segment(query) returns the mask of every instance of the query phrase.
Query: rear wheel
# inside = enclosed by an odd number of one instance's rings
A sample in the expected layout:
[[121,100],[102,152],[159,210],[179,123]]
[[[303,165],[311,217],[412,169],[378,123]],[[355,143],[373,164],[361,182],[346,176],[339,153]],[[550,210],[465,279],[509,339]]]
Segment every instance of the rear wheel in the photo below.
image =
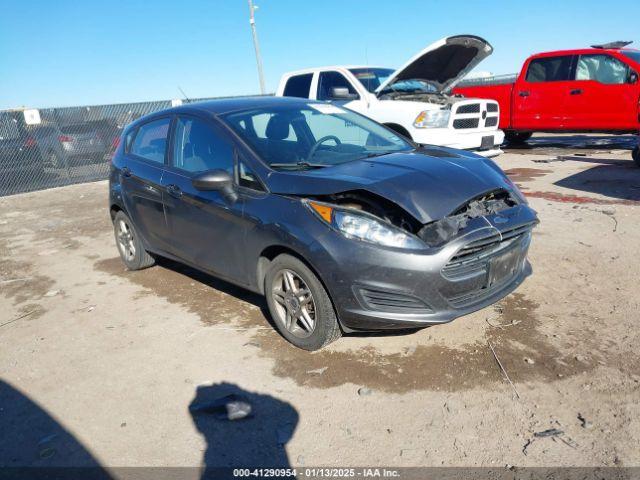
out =
[[282,254],[275,258],[271,263],[265,277],[265,293],[270,313],[279,332],[290,342],[297,347],[311,351],[319,349],[339,338],[341,333],[337,318],[331,301],[324,287],[315,274],[300,260],[290,255]]
[[63,163],[59,155],[54,151],[53,151],[49,153],[49,155],[48,162],[51,167],[55,169],[58,169],[63,167]]
[[526,132],[507,130],[505,133],[505,139],[507,143],[512,144],[522,144],[531,138],[533,132]]
[[129,217],[124,212],[120,211],[115,215],[114,222],[114,230],[116,242],[121,258],[129,270],[138,270],[146,268],[154,264],[155,260],[144,248],[140,239]]

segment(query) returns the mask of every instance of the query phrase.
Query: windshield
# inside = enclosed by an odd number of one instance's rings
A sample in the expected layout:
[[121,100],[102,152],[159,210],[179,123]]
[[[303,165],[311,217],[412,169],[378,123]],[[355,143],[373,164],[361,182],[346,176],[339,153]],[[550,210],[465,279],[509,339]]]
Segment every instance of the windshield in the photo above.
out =
[[331,104],[311,103],[304,105],[285,105],[231,113],[223,117],[224,121],[242,137],[266,163],[275,169],[304,169],[326,167],[360,159],[396,152],[413,150],[413,145],[399,136],[367,118],[356,113]]
[[407,79],[405,80],[400,80],[393,83],[384,88],[380,93],[388,93],[392,92],[405,93],[438,93],[438,89],[431,83],[425,80],[413,79]]
[[621,50],[621,53],[631,59],[635,62],[640,64],[640,51],[635,51],[627,50],[629,51]]
[[350,69],[350,71],[370,93],[374,93],[376,89],[390,77],[394,73],[394,69],[378,68],[357,68],[353,69]]

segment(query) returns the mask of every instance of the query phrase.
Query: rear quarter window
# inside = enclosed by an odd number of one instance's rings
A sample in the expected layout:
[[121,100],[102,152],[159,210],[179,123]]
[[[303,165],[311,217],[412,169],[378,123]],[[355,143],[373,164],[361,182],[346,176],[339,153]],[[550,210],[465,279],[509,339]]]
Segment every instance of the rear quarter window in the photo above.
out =
[[313,74],[306,74],[293,76],[288,79],[284,89],[283,95],[291,97],[309,98],[310,90]]

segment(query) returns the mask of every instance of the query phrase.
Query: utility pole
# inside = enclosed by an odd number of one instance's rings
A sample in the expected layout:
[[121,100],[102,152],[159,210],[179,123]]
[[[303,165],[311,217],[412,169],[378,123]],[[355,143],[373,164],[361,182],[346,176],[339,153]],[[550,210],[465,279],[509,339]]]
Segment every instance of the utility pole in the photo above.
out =
[[254,10],[258,8],[253,5],[253,0],[248,0],[249,7],[250,11],[250,22],[252,33],[257,65],[260,87],[261,94],[265,94],[265,87],[263,69],[258,40],[255,22],[254,14]]

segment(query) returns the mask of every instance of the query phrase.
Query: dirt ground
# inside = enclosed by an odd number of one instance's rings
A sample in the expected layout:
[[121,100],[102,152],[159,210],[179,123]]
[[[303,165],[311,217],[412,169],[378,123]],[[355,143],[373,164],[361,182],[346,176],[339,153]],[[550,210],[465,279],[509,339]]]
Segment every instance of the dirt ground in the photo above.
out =
[[[170,261],[140,272],[127,272],[118,258],[107,210],[107,183],[100,182],[0,198],[0,433],[0,465],[79,465],[132,466],[264,465],[286,463],[295,466],[640,466],[640,366],[637,281],[640,268],[640,169],[633,166],[626,141],[611,136],[585,145],[580,138],[536,137],[529,148],[509,151],[496,160],[522,188],[541,218],[529,251],[534,274],[516,291],[498,304],[447,324],[407,334],[346,336],[320,352],[308,353],[291,347],[271,328],[262,298]],[[232,423],[188,408],[229,393],[243,393],[253,405],[253,417]],[[492,347],[512,385],[499,368]],[[547,437],[534,434],[556,428]]]

